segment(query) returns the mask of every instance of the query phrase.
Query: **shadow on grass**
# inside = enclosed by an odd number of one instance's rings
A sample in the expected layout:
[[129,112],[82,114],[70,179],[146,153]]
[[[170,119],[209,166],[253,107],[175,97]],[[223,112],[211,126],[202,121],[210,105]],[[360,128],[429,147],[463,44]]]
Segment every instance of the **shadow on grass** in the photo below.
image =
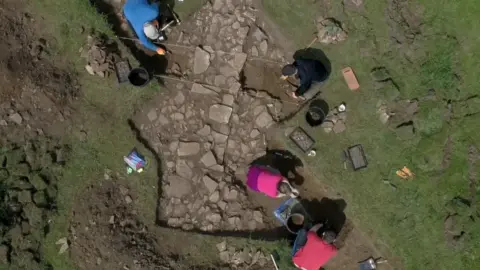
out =
[[[165,74],[168,66],[168,61],[167,57],[158,55],[154,52],[147,51],[146,49],[142,49],[140,44],[136,37],[132,37],[129,32],[122,29],[122,20],[117,16],[115,7],[111,5],[104,0],[89,0],[92,5],[94,5],[97,11],[98,12],[106,17],[108,22],[117,36],[118,36],[123,44],[128,48],[130,52],[139,63],[143,67],[148,71],[150,75],[158,75]],[[157,77],[158,82],[164,86],[164,82],[161,78]],[[131,39],[124,39],[126,38],[133,38]]]
[[252,161],[250,165],[259,165],[266,166],[279,172],[283,176],[288,179],[293,183],[297,185],[302,185],[304,181],[304,177],[297,173],[296,168],[299,167],[303,167],[303,163],[300,158],[296,156],[291,152],[287,150],[281,149],[267,149],[267,153],[263,156],[256,159]]

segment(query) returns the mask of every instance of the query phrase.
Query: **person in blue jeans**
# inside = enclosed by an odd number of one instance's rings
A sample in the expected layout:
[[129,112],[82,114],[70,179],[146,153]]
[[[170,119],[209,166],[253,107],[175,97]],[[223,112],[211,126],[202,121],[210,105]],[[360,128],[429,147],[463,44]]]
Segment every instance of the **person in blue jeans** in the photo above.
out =
[[281,79],[286,80],[290,77],[294,77],[300,80],[300,85],[294,87],[297,87],[296,91],[287,93],[294,99],[306,100],[310,99],[320,92],[321,87],[328,77],[328,72],[326,68],[320,61],[311,59],[297,59],[291,64],[284,66],[282,70],[282,75]]
[[143,46],[147,47],[146,48],[156,52],[160,55],[165,55],[165,50],[160,47],[155,45],[151,40],[157,40],[161,37],[161,33],[159,28],[159,24],[157,20],[160,16],[160,9],[158,3],[151,3],[147,0],[127,0],[123,8],[124,15],[132,27]]

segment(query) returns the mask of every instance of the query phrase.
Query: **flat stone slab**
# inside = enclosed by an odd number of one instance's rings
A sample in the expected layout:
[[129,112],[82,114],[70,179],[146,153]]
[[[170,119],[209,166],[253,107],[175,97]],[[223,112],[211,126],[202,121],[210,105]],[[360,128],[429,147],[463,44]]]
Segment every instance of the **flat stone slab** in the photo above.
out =
[[200,150],[200,144],[196,142],[180,142],[179,145],[177,152],[178,155],[181,156],[190,156],[198,154]]
[[209,118],[214,121],[220,123],[228,124],[233,110],[232,107],[230,107],[225,105],[217,104],[213,104],[209,109]]

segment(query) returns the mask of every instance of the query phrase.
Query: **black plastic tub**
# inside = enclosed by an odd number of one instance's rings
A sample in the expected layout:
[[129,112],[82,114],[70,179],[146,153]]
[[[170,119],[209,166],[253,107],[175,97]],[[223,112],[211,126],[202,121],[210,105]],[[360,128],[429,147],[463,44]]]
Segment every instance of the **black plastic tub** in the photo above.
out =
[[138,87],[143,87],[149,83],[150,81],[150,76],[147,70],[143,68],[138,67],[131,70],[128,76],[128,79],[131,85]]

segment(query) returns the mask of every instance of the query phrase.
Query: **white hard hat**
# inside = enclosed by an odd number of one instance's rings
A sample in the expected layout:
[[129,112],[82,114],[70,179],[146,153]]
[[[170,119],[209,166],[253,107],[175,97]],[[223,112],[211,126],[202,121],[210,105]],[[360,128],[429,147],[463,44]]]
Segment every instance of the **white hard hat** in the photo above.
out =
[[148,22],[144,24],[143,29],[144,32],[147,37],[152,40],[157,40],[160,36],[159,30],[155,24],[151,22]]

